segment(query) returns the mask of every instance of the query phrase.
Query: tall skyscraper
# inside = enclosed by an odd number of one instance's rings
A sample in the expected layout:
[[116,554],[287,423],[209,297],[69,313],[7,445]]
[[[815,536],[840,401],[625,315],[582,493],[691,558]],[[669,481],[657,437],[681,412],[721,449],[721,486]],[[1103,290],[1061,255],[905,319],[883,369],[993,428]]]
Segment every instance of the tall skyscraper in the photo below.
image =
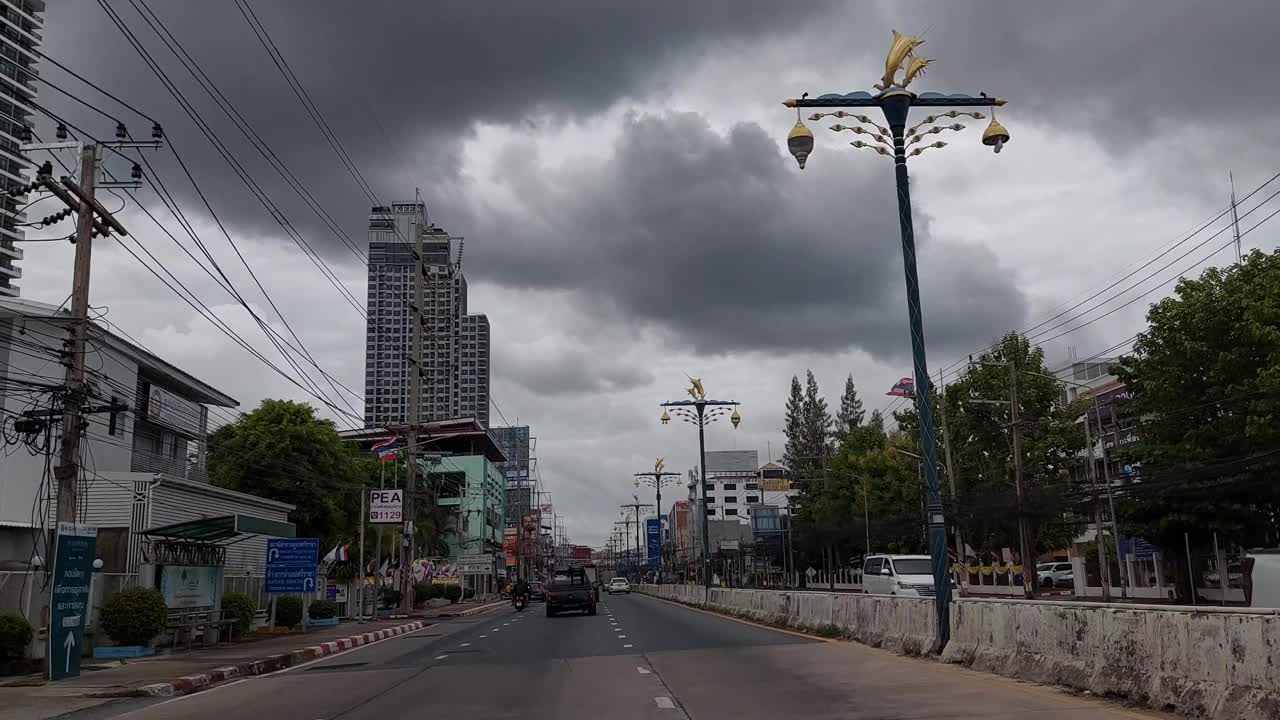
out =
[[[36,111],[32,105],[37,93],[34,87],[34,66],[39,59],[34,50],[42,43],[41,32],[43,21],[40,16],[45,10],[44,0],[0,0],[0,76],[0,124],[0,189],[6,190],[30,182],[21,172],[31,164],[21,152],[20,145],[31,140],[24,136]],[[21,292],[15,281],[22,276],[17,262],[23,258],[23,250],[15,244],[25,236],[17,224],[25,221],[25,216],[17,211],[26,203],[25,196],[13,197],[0,192],[0,296],[18,296]]]
[[[472,416],[487,427],[489,419],[490,335],[488,319],[482,314],[467,314],[467,283],[461,269],[460,248],[446,231],[428,222],[424,204],[420,201],[373,207],[369,217],[369,254],[366,347],[365,422],[367,426],[410,423],[408,403],[415,333],[419,330],[413,318],[417,282],[422,283],[423,308],[422,388],[419,423]],[[423,277],[416,277],[416,239],[422,238]]]

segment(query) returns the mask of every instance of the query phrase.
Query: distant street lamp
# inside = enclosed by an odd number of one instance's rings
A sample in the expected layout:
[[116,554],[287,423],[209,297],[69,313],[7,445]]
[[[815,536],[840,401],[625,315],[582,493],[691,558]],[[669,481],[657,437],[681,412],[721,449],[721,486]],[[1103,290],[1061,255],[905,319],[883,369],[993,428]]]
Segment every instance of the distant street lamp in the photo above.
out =
[[657,577],[658,585],[662,583],[664,567],[664,560],[662,530],[662,513],[661,490],[664,485],[676,483],[680,473],[664,471],[665,461],[662,457],[655,461],[654,471],[634,473],[638,485],[642,481],[656,490],[656,506],[659,525],[658,544],[658,562]]
[[[931,92],[917,94],[906,89],[933,61],[919,56],[914,52],[925,40],[915,36],[904,36],[893,30],[893,42],[885,61],[885,74],[875,86],[876,95],[861,90],[843,94],[825,94],[811,100],[806,92],[801,98],[785,100],[783,105],[797,109],[797,120],[787,137],[788,148],[803,170],[814,147],[814,136],[801,120],[799,108],[881,108],[889,127],[878,126],[869,116],[839,111],[810,115],[814,122],[828,116],[855,119],[856,125],[834,124],[830,129],[837,132],[848,131],[870,139],[850,142],[854,148],[867,149],[894,159],[898,206],[916,389],[930,386],[926,358],[906,158],[918,156],[928,149],[946,147],[946,141],[926,142],[926,137],[948,130],[959,131],[965,127],[959,123],[928,127],[941,120],[962,117],[983,119],[982,112],[958,111],[953,108],[980,106],[992,107],[1004,105],[1006,100],[987,96],[949,95]],[[945,646],[949,639],[950,577],[942,500],[939,487],[931,404],[928,392],[918,392],[916,398],[927,483],[929,543],[936,591],[935,602],[940,645]],[[994,110],[981,142],[998,153],[1010,139],[1009,132],[996,120]],[[905,124],[912,106],[952,108],[939,115],[930,115],[908,130]]]
[[690,378],[691,385],[687,390],[692,400],[671,401],[660,404],[665,409],[660,419],[664,425],[669,423],[673,413],[682,420],[695,425],[698,429],[701,496],[701,521],[703,553],[701,566],[705,587],[711,588],[709,528],[707,508],[707,480],[705,438],[705,427],[727,414],[735,430],[741,421],[737,401],[708,400],[700,378]]

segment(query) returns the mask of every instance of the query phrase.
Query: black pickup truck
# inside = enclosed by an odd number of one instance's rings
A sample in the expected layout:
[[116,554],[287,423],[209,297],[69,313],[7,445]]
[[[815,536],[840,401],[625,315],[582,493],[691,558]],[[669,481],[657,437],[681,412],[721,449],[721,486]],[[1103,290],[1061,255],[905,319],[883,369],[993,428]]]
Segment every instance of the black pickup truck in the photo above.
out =
[[545,605],[547,617],[551,617],[562,611],[571,610],[581,610],[590,615],[597,615],[597,593],[583,567],[572,567],[557,570],[546,589],[547,593]]

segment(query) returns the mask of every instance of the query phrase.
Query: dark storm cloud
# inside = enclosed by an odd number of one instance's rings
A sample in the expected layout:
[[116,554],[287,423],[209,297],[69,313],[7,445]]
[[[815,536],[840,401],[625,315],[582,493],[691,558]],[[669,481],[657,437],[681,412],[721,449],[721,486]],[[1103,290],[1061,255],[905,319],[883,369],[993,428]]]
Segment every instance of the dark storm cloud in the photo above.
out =
[[[723,43],[754,41],[779,26],[824,10],[829,3],[810,2],[798,9],[763,0],[701,0],[697,2],[502,2],[495,0],[428,2],[290,0],[252,3],[257,14],[378,195],[384,202],[412,196],[413,184],[447,186],[457,176],[459,145],[479,120],[523,126],[530,117],[562,119],[590,115],[626,96],[643,96],[662,81],[663,70]],[[358,244],[363,243],[363,220],[369,205],[281,77],[233,2],[149,2],[177,39]],[[53,3],[47,17],[46,52],[160,119],[202,183],[216,209],[237,228],[279,235],[283,232],[186,117],[95,2]],[[140,2],[111,2],[129,26],[294,223],[321,248],[341,249],[329,230],[275,174],[202,91],[146,23]],[[45,102],[85,123],[93,134],[109,136],[114,125],[56,97]],[[160,169],[183,197],[195,201],[173,164],[161,161]],[[41,71],[60,85],[75,86],[61,71],[45,66]],[[146,124],[122,111],[135,134],[146,133]]]
[[1013,106],[1068,124],[1077,123],[1105,144],[1121,147],[1152,128],[1193,123],[1233,123],[1275,110],[1275,93],[1262,89],[1274,83],[1272,72],[1280,63],[1280,47],[1275,36],[1280,23],[1280,4],[1272,0],[1238,0],[1217,3],[1198,0],[1092,0],[1064,3],[1017,0],[954,0],[947,2],[895,4],[894,26],[906,33],[929,29],[922,55],[937,59],[921,86],[953,92],[985,92],[1009,98]]
[[[527,147],[504,150],[499,178],[521,194],[523,210],[514,213],[488,207],[468,222],[481,236],[503,239],[468,246],[477,272],[503,285],[582,289],[592,307],[602,307],[618,317],[674,329],[680,341],[700,353],[760,349],[790,350],[860,348],[882,357],[900,357],[907,347],[899,232],[890,163],[875,156],[851,158],[830,153],[798,174],[770,136],[755,124],[741,124],[720,135],[694,112],[628,117],[611,155],[596,166],[547,169]],[[980,248],[959,249],[929,242],[927,221],[917,220],[922,272],[938,281],[928,295],[940,299],[960,292],[964,300],[927,306],[931,345],[946,349],[1017,325],[1025,319],[1025,300],[990,252]]]

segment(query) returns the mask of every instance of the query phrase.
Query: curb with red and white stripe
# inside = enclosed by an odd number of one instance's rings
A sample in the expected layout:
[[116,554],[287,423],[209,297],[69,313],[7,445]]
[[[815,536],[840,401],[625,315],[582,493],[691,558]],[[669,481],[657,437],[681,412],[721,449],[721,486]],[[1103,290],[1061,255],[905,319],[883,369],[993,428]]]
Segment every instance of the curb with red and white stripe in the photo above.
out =
[[136,696],[169,697],[193,693],[218,683],[237,678],[255,676],[277,671],[319,658],[419,630],[429,624],[423,621],[415,621],[400,625],[338,639],[246,662],[214,669],[204,673],[180,677],[168,682],[150,684],[131,690],[127,693]]
[[[329,641],[291,651],[237,664],[214,669],[204,673],[180,677],[168,682],[154,683],[120,692],[110,691],[95,694],[100,697],[111,696],[136,696],[169,697],[190,694],[219,683],[238,678],[261,675],[289,668],[319,658],[377,642],[393,637],[416,631],[433,623],[419,620],[400,625]],[[463,617],[487,611],[506,604],[500,601],[442,617]]]

